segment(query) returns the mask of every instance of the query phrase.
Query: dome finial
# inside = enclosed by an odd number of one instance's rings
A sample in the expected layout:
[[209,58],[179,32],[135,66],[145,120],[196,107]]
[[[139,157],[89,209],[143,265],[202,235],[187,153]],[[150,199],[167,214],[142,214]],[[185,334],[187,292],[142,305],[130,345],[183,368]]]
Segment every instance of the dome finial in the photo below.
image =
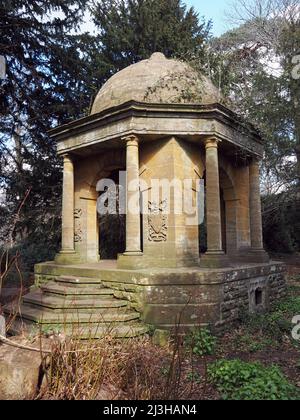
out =
[[166,60],[166,58],[164,54],[160,52],[156,52],[152,54],[150,58],[152,60],[160,61],[162,60]]

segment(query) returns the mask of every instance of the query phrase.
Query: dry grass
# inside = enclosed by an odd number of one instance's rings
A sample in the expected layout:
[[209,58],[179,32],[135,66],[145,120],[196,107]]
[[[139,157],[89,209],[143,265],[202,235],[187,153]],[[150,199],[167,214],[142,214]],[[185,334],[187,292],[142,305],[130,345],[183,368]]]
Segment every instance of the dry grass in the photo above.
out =
[[80,341],[70,338],[63,341],[56,340],[52,348],[52,354],[45,359],[44,365],[47,380],[40,392],[39,399],[65,400],[122,399],[127,400],[167,400],[188,398],[190,391],[190,385],[183,388],[181,378],[182,365],[181,348],[176,341],[168,348],[163,349],[153,345],[147,337],[117,341],[105,336],[102,340]]

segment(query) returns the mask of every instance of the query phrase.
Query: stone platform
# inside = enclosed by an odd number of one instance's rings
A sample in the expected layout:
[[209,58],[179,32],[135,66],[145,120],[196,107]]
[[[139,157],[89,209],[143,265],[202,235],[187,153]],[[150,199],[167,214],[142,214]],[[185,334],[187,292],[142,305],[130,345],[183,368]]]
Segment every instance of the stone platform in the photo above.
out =
[[[205,269],[201,268],[126,270],[116,269],[116,261],[102,261],[98,263],[74,265],[60,265],[50,262],[37,265],[35,269],[36,288],[23,298],[20,317],[26,324],[37,323],[44,326],[59,325],[67,326],[67,331],[76,331],[82,337],[93,335],[99,338],[108,328],[114,336],[136,336],[147,332],[146,325],[152,325],[159,329],[171,329],[179,322],[182,329],[209,325],[216,329],[238,319],[242,312],[260,312],[268,309],[270,305],[285,293],[285,265],[281,263],[239,265],[221,269]],[[6,308],[7,312],[13,310],[11,306]]]

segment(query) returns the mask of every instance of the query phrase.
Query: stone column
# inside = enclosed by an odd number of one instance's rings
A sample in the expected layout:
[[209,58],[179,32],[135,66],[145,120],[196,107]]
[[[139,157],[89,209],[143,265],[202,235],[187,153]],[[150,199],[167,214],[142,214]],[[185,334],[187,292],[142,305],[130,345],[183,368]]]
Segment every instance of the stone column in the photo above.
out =
[[68,255],[75,254],[74,243],[74,167],[72,159],[69,155],[64,155],[63,158],[64,159],[63,166],[63,186],[62,209],[62,248],[60,252],[56,258],[56,261],[61,263],[68,262]]
[[126,249],[125,256],[134,255],[141,255],[141,239],[140,216],[140,207],[139,184],[139,146],[138,137],[132,135],[125,138],[126,144],[126,163],[127,181],[126,210],[127,210],[126,217]]
[[250,225],[251,245],[251,249],[252,253],[257,254],[257,261],[268,261],[269,259],[268,254],[264,250],[263,244],[262,223],[261,201],[260,192],[260,179],[259,162],[257,159],[253,159],[249,166],[249,191],[250,213]]
[[263,249],[262,222],[261,208],[260,187],[259,162],[255,159],[253,159],[249,166],[249,179],[250,189],[249,193],[250,205],[250,217],[251,239],[251,248],[260,250]]
[[227,261],[223,250],[222,249],[222,238],[221,217],[220,194],[219,172],[218,151],[218,145],[219,141],[213,137],[205,140],[206,156],[206,212],[207,234],[207,252],[202,259],[201,264],[210,267],[218,267],[227,265]]

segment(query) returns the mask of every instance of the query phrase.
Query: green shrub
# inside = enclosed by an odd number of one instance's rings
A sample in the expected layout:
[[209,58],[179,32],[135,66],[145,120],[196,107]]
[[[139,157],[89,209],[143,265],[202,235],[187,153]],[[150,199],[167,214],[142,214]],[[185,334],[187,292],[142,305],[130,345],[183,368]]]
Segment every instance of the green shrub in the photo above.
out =
[[249,314],[242,317],[242,322],[251,334],[258,333],[262,334],[267,337],[278,342],[282,341],[284,335],[290,335],[291,329],[291,317],[288,321],[280,311],[276,312],[264,314]]
[[[296,295],[291,295],[284,299],[280,301],[275,305],[274,310],[277,312],[279,312],[284,316],[292,317],[300,313],[300,295],[298,294]],[[299,290],[294,290],[299,293]]]
[[[52,243],[45,238],[44,238],[37,242],[32,242],[28,239],[19,243],[7,251],[8,253],[8,259],[10,260],[16,257],[16,261],[17,265],[13,264],[9,272],[5,278],[4,283],[4,287],[19,287],[21,281],[24,286],[30,286],[32,281],[31,274],[34,270],[34,265],[41,262],[50,261],[54,259],[56,253],[59,248],[58,244]],[[0,255],[2,255],[5,249],[0,249]]]
[[266,367],[259,363],[248,363],[238,360],[220,360],[208,366],[208,377],[211,383],[213,383],[221,394],[224,400],[295,400],[300,398],[298,389],[289,382],[277,366]]
[[49,241],[45,241],[35,242],[24,241],[18,245],[19,246],[14,249],[19,252],[20,256],[21,265],[23,270],[26,271],[32,272],[35,264],[42,262],[49,261],[53,260],[58,250],[58,245],[54,243],[54,244]]
[[186,379],[190,382],[197,384],[200,384],[201,382],[201,375],[197,372],[189,372],[186,377]]
[[263,222],[264,238],[267,249],[274,252],[293,253],[299,251],[300,247],[300,237],[299,200],[298,196],[292,190],[276,194],[272,194],[263,196],[262,205],[263,203]]
[[214,354],[216,345],[216,338],[212,335],[210,330],[207,328],[202,328],[193,330],[186,336],[185,341],[186,346],[190,348],[195,355],[199,356],[210,355]]

